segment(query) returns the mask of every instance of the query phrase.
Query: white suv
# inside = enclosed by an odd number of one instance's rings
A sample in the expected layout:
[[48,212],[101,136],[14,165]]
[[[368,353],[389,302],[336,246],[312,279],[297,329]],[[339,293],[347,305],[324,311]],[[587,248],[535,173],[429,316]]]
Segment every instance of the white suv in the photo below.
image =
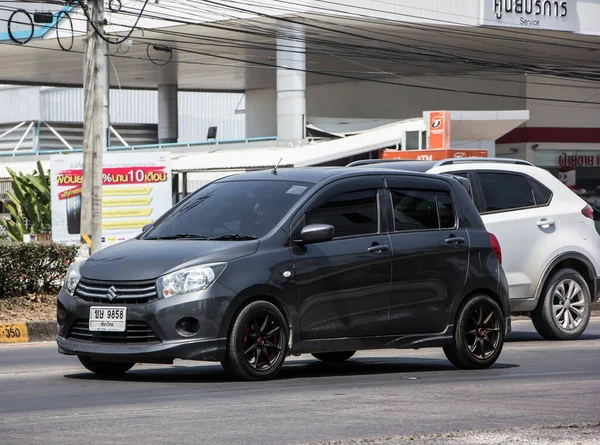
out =
[[498,238],[503,254],[502,264],[508,280],[512,314],[530,315],[538,332],[547,339],[577,339],[588,325],[592,303],[600,298],[600,237],[594,224],[592,208],[550,173],[527,162],[519,160],[486,158],[461,158],[437,162],[423,161],[357,161],[349,166],[366,165],[439,174],[447,174],[469,179],[462,182],[468,187],[487,229]]

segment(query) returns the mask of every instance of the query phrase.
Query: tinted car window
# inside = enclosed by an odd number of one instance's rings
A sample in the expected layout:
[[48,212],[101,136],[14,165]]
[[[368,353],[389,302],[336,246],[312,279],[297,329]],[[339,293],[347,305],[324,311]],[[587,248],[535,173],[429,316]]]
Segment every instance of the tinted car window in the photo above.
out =
[[522,175],[515,174],[484,172],[479,172],[478,175],[485,203],[481,213],[531,207],[536,205],[534,194],[529,181]]
[[444,229],[454,228],[456,224],[455,210],[449,193],[445,192],[410,190],[391,190],[394,214],[395,231],[402,231],[419,230]]
[[334,226],[336,238],[340,237],[378,233],[378,215],[377,194],[377,190],[365,190],[361,191],[351,192],[334,197],[318,208],[306,213],[306,224],[328,224]]
[[392,190],[392,198],[394,210],[395,230],[400,231],[435,229],[439,229],[439,224],[434,191],[400,190]]
[[530,183],[533,190],[536,205],[547,205],[550,201],[552,197],[552,192],[548,189],[539,183],[533,180],[529,180]]
[[189,197],[179,206],[171,210],[163,220],[159,222],[142,237],[146,239],[170,237],[180,234],[189,234],[210,237],[215,237],[235,233],[260,238],[272,230],[282,218],[309,188],[312,184],[282,181],[266,181],[233,181],[212,183]]
[[456,225],[456,217],[454,208],[450,194],[446,192],[437,192],[437,201],[440,221],[440,225],[441,229],[453,229]]

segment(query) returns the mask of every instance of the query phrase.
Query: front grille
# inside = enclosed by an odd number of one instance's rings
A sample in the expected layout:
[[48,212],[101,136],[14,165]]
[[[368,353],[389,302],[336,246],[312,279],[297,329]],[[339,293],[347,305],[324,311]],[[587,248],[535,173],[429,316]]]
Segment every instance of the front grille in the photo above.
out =
[[160,340],[149,325],[143,321],[126,321],[126,332],[93,332],[89,330],[89,321],[86,319],[77,319],[72,325],[66,338],[95,343],[145,343],[160,342]]
[[[154,281],[110,283],[90,280],[82,278],[79,283],[75,291],[75,296],[84,301],[95,303],[124,305],[122,304],[142,304],[157,299],[157,295],[156,286]],[[109,290],[112,288],[117,297],[112,300],[109,299]]]

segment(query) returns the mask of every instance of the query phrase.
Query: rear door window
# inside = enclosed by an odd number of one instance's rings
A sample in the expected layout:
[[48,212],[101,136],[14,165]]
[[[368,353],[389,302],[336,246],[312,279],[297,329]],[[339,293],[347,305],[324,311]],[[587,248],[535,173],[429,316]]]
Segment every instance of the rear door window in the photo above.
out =
[[549,204],[551,200],[552,196],[552,192],[547,188],[538,182],[532,179],[528,179],[532,188],[536,205],[540,206],[544,206]]
[[523,209],[537,206],[535,195],[531,183],[525,176],[518,174],[499,172],[478,172],[477,174],[484,201],[482,206],[481,213],[487,213]]
[[456,227],[456,216],[453,203],[449,192],[426,190],[392,189],[391,191],[394,219],[394,225],[395,231],[433,230],[446,229],[450,229]]

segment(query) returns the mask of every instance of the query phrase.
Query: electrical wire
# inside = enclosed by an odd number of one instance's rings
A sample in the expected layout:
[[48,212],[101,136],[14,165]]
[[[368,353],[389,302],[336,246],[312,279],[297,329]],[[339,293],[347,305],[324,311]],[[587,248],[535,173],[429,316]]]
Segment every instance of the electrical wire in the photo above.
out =
[[[70,15],[67,11],[62,10],[57,13],[56,30],[56,39],[59,45],[62,50],[67,52],[73,49],[75,37],[74,36],[74,29],[73,22]],[[63,44],[60,36],[59,29],[59,23],[61,23],[63,19],[61,19],[61,14],[69,20],[71,35],[70,44],[67,49]]]
[[[600,102],[591,102],[584,100],[572,100],[542,97],[523,96],[484,92],[460,90],[449,88],[437,88],[418,85],[412,85],[389,81],[382,79],[374,79],[364,78],[333,72],[305,69],[307,70],[296,70],[312,74],[316,74],[333,77],[359,81],[365,81],[375,83],[421,89],[425,89],[467,94],[470,95],[480,95],[494,97],[522,99],[551,103],[564,103],[566,107],[585,105],[585,109],[600,109]],[[277,68],[286,69],[285,67],[240,59],[232,59],[242,63],[256,65],[268,69],[272,69]],[[214,65],[201,62],[183,61],[177,61],[180,63],[205,66],[204,65],[212,66]],[[118,55],[117,58],[126,58],[140,60],[147,60],[140,57]],[[196,51],[178,49],[179,51],[197,54],[203,54]],[[232,60],[230,57],[209,55],[213,57],[221,58],[227,60]],[[36,49],[57,51],[51,48],[40,47]],[[24,48],[36,48],[35,46],[29,45]],[[73,51],[82,54],[82,51]]]
[[[563,73],[556,72],[556,68],[550,68],[547,66],[541,67],[517,65],[504,62],[500,64],[496,63],[495,66],[491,66],[493,68],[506,68],[519,69],[519,71],[528,71],[538,73],[543,73],[563,75],[565,74]],[[480,64],[480,67],[490,68],[491,64]],[[455,59],[460,56],[458,56],[455,54],[450,54],[451,58]],[[369,55],[373,57],[372,51]],[[431,57],[430,53],[427,57]],[[165,17],[160,17],[163,19]]]
[[[172,60],[173,56],[173,52],[171,48],[165,47],[158,45],[154,45],[149,43],[147,46],[146,51],[148,58],[149,61],[155,65],[161,67],[163,67],[169,64]],[[150,48],[152,48],[157,51],[165,52],[169,54],[169,58],[165,61],[161,63],[158,62],[153,59],[150,54]]]
[[[458,57],[464,57],[462,54],[458,55],[456,53],[454,54],[453,54],[448,55],[452,57],[455,59]],[[182,22],[182,20],[180,19],[178,20],[173,20],[177,22]],[[553,70],[551,69],[546,68],[546,70],[551,72]],[[163,20],[166,18],[163,16],[162,16],[159,18]],[[514,58],[514,56],[512,55],[510,56]],[[187,23],[191,24],[192,23],[186,22]],[[504,63],[506,65],[507,65],[505,61]],[[511,64],[507,64],[510,66],[511,66]],[[523,67],[519,67],[522,69],[523,69]],[[539,72],[539,70],[536,71]],[[484,62],[486,62],[485,60]],[[513,63],[512,65],[514,65]]]
[[[7,29],[9,37],[13,42],[22,45],[26,44],[33,38],[34,32],[34,22],[32,17],[30,13],[23,9],[18,9],[11,13],[8,19]],[[24,14],[27,18],[29,22],[31,28],[31,32],[25,40],[21,41],[16,38],[15,37],[12,30],[12,26],[14,21],[14,17],[18,14]]]
[[93,29],[99,38],[110,44],[117,45],[121,44],[128,40],[136,29],[138,25],[144,11],[150,0],[145,0],[134,25],[131,28],[129,34],[125,37],[119,40],[111,40],[105,37],[103,33],[98,29],[97,25],[92,21],[86,6],[82,0],[76,0],[84,13],[88,21],[88,23]]
[[[227,56],[225,56],[225,60],[230,59],[228,60],[238,62],[244,64],[246,63],[255,64],[256,62],[244,59]],[[139,20],[143,15],[143,11],[141,11],[141,14],[139,14],[135,25],[130,28],[129,37],[131,37],[136,29],[139,30],[141,29],[137,27]],[[313,72],[318,74],[327,75],[336,75],[336,73],[331,71],[327,72],[320,70],[305,70],[308,72]],[[500,66],[506,69],[515,69],[522,68],[524,67],[514,64],[506,64],[508,65]],[[451,90],[449,91],[460,92],[464,92],[468,94],[485,94],[485,92],[462,91],[458,90]],[[442,62],[445,57],[457,56],[453,54],[437,54],[438,57],[442,57],[439,62]],[[210,57],[219,57],[219,54],[214,54],[205,52],[200,54]],[[276,37],[278,33],[274,32],[270,32],[262,34],[266,36]],[[419,56],[425,57],[429,57],[430,62],[433,58],[431,54],[424,53]],[[381,73],[382,70],[375,68],[375,71],[379,70],[380,74],[384,74],[391,75],[395,74],[388,71]],[[264,67],[272,69],[278,66],[271,64],[265,64]],[[358,79],[354,76],[350,76],[354,80],[368,80],[373,81],[373,79]],[[183,52],[190,51],[189,49],[181,49],[175,48],[175,50],[179,50]],[[544,68],[547,71],[554,74],[552,69]],[[403,85],[401,86],[417,87],[414,85]],[[327,31],[337,32],[337,30],[328,29]],[[365,37],[358,35],[357,38],[365,39]],[[561,102],[565,102],[564,100],[556,99],[556,101]],[[571,103],[580,103],[577,101],[568,101]],[[151,32],[156,32],[156,30],[152,28]],[[492,66],[491,68],[499,68],[498,66],[494,67]],[[395,82],[390,83],[395,84],[401,85]],[[442,91],[449,90],[447,89],[442,89]],[[115,43],[113,40],[109,43]],[[545,100],[544,98],[540,98],[540,100]],[[312,41],[308,43],[312,45]],[[327,42],[321,42],[325,44],[329,42]],[[499,95],[503,97],[507,95],[505,95]],[[519,96],[519,98],[523,98],[523,96]],[[534,98],[531,100],[539,100]],[[515,96],[507,96],[510,97],[517,97]],[[415,55],[419,55],[417,52]],[[568,73],[571,75],[574,73]],[[426,87],[430,89],[430,86]],[[331,54],[331,51],[328,52]]]

